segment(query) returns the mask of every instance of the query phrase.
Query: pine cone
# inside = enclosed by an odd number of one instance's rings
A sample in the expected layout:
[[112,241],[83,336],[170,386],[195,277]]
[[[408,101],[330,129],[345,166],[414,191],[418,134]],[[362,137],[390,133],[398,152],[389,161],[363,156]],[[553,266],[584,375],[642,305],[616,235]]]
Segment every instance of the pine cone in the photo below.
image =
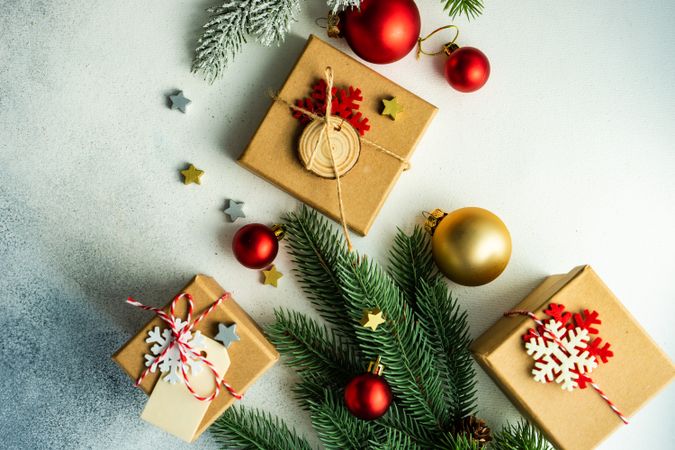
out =
[[467,416],[457,422],[455,426],[455,434],[465,434],[473,440],[478,443],[480,447],[484,447],[492,440],[490,428],[486,425],[485,421],[475,416]]

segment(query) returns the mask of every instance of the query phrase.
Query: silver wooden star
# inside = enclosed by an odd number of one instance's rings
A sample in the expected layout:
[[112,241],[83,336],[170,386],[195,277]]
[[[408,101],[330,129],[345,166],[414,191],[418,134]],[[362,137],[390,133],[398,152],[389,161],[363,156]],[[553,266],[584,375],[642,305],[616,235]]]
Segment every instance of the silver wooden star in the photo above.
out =
[[218,333],[214,339],[223,343],[226,348],[229,348],[233,342],[240,341],[240,337],[236,333],[236,323],[226,326],[223,324],[218,324]]
[[227,207],[224,211],[228,216],[231,222],[235,222],[237,218],[244,218],[246,217],[242,209],[244,204],[243,202],[237,202],[233,200],[229,200],[228,209]]
[[185,97],[184,96],[182,91],[178,91],[178,93],[169,97],[172,104],[171,109],[176,110],[177,109],[186,114],[186,109],[187,105],[191,103],[191,100]]

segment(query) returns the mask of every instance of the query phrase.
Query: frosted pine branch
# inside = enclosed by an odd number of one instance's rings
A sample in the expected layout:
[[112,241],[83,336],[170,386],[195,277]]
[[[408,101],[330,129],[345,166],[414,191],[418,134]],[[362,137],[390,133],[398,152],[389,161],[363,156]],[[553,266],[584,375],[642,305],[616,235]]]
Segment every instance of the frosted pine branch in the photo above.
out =
[[204,31],[199,41],[199,45],[196,51],[192,66],[192,73],[202,73],[207,80],[211,82],[220,77],[223,71],[228,64],[240,50],[242,45],[246,43],[246,37],[250,13],[255,4],[255,0],[229,0],[219,7],[211,8],[207,10],[212,15],[210,20],[204,26]]
[[327,4],[331,12],[335,13],[351,8],[356,8],[360,7],[361,0],[327,0]]
[[248,31],[251,34],[256,35],[259,43],[265,46],[270,46],[273,44],[281,44],[284,40],[286,35],[290,30],[292,23],[297,21],[297,15],[300,10],[300,0],[258,0],[250,11]]

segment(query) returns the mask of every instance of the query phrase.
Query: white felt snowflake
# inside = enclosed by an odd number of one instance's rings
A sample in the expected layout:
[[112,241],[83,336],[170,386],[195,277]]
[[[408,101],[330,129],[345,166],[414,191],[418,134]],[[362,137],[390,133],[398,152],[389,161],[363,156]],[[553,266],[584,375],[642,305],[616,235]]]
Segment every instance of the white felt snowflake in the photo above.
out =
[[[552,319],[543,326],[546,332],[537,337],[532,337],[525,344],[527,352],[536,362],[532,371],[535,381],[543,383],[554,381],[561,385],[562,389],[570,391],[580,386],[577,381],[581,375],[590,373],[598,364],[595,357],[589,351],[589,344],[590,336],[588,330],[580,327],[568,328],[561,322]],[[548,333],[552,334],[557,339],[552,339]]]
[[[155,368],[151,369],[153,373],[158,366],[161,373],[168,373],[163,378],[163,380],[172,384],[184,382],[181,371],[182,364],[177,346],[173,346],[166,354],[162,360]],[[145,357],[146,361],[145,366],[150,367],[156,359],[173,340],[172,332],[168,328],[161,330],[158,326],[148,332],[149,337],[144,342],[154,344],[150,349],[152,355],[146,354]],[[189,343],[194,348],[203,346],[204,340],[201,332],[196,331],[193,336],[192,332],[187,332],[184,337],[185,341]],[[191,373],[195,374],[200,372],[203,368],[201,363],[198,359],[188,357],[187,365],[186,369]],[[181,328],[187,325],[187,322],[177,319],[177,326]]]

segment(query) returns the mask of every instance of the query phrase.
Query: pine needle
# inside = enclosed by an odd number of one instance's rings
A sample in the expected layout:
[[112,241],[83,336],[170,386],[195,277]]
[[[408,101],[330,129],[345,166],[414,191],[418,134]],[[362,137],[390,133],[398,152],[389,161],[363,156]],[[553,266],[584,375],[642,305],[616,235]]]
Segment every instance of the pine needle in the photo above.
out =
[[449,410],[450,420],[446,425],[450,425],[460,419],[474,412],[476,405],[475,372],[469,346],[471,342],[469,327],[466,312],[461,310],[455,298],[450,294],[444,281],[438,279],[431,285],[424,281],[420,283],[418,294],[418,311],[421,327],[425,330],[435,354],[439,369],[443,376],[446,395],[446,404]]
[[344,450],[362,450],[367,442],[378,437],[371,422],[358,419],[348,411],[338,393],[334,390],[324,390],[325,397],[323,401],[311,408],[311,415],[312,423],[320,438],[322,443],[327,449]]
[[285,362],[300,373],[309,372],[315,376],[329,380],[335,380],[345,383],[355,375],[363,371],[363,367],[356,355],[354,349],[341,338],[303,314],[296,312],[281,310],[275,310],[276,322],[266,328],[266,333],[279,352],[284,356]]
[[408,235],[399,229],[395,237],[389,258],[389,273],[404,294],[409,304],[415,307],[418,288],[422,282],[430,282],[437,278],[437,273],[430,249],[430,242],[424,231],[416,226],[412,234]]
[[[392,279],[379,267],[366,258],[351,253],[341,258],[338,264],[338,273],[343,288],[343,292],[363,355],[374,361],[379,355],[385,367],[385,377],[407,412],[426,426],[440,429],[445,421],[445,409],[442,385],[434,360],[434,354],[422,330],[416,323],[414,315]],[[359,322],[363,309],[381,308],[387,321],[375,331],[362,327]]]
[[464,16],[470,19],[474,19],[481,15],[484,7],[482,0],[440,0],[444,5],[444,10],[448,11],[448,15],[453,19],[459,16]]
[[284,218],[289,253],[296,267],[294,270],[303,290],[313,304],[324,319],[335,327],[337,333],[347,340],[352,340],[354,332],[352,320],[348,316],[342,293],[342,288],[336,268],[338,259],[342,257],[348,253],[343,236],[323,217],[303,205],[298,211],[287,214]]
[[290,430],[282,421],[256,409],[248,410],[242,407],[231,407],[218,419],[214,423],[210,428],[217,442],[225,448],[233,450],[312,450],[311,445],[303,438],[298,436],[295,432]]
[[492,447],[496,450],[553,450],[553,447],[548,443],[539,430],[535,429],[528,421],[522,420],[515,425],[508,425],[502,428],[499,432],[494,435],[494,439]]

